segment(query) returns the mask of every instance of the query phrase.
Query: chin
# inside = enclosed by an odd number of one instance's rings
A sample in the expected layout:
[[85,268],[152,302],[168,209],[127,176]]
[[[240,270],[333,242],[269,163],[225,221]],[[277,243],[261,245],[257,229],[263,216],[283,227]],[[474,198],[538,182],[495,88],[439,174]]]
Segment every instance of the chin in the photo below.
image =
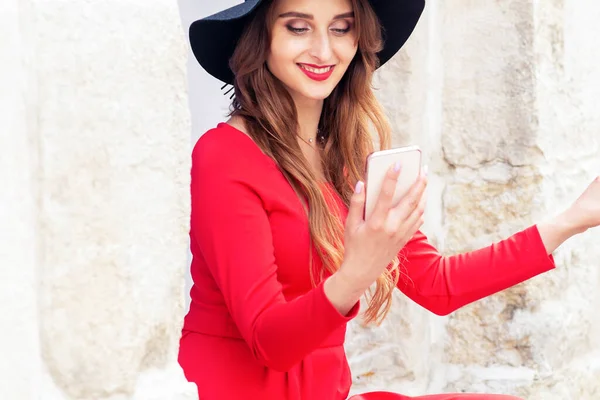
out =
[[315,83],[310,82],[304,85],[299,86],[291,89],[297,94],[306,99],[317,101],[322,101],[329,97],[339,82],[335,81],[336,83],[331,82],[327,82]]
[[322,101],[329,97],[341,80],[345,71],[345,68],[344,71],[338,70],[327,79],[323,81],[316,81],[309,78],[299,71],[293,71],[293,73],[285,74],[274,74],[277,79],[284,85],[296,101]]
[[320,101],[324,100],[328,97],[329,97],[333,90],[333,88],[326,88],[328,89],[313,90],[309,90],[301,91],[299,94],[303,97],[311,100]]

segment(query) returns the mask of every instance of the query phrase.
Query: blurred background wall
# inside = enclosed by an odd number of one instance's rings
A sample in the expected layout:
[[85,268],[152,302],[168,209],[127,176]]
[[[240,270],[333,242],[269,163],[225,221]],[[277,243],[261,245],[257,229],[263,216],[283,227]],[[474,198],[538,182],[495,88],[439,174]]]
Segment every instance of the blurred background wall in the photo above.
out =
[[[189,289],[187,238],[189,205],[188,176],[190,147],[203,132],[225,118],[229,98],[220,94],[220,83],[208,76],[189,55],[186,31],[191,21],[237,3],[233,1],[166,0],[105,2],[38,0],[5,0],[0,7],[0,291],[0,399],[140,399],[194,399],[194,386],[186,383],[176,362],[177,340]],[[430,0],[420,23],[407,46],[376,74],[375,88],[393,124],[396,146],[415,142],[423,148],[431,175],[425,232],[442,253],[451,254],[485,246],[556,213],[568,205],[600,170],[600,116],[595,107],[600,95],[600,55],[596,45],[600,30],[600,4],[591,0],[503,1]],[[348,335],[348,349],[355,383],[353,392],[382,389],[418,394],[451,391],[493,391],[542,400],[593,399],[600,398],[600,273],[600,248],[595,230],[567,242],[556,254],[557,270],[465,308],[447,317],[432,316],[398,294],[392,314],[380,328],[364,328],[355,320]]]
[[176,3],[165,0],[104,2],[37,0],[3,0],[0,6],[0,138],[0,400],[109,399],[196,399],[195,385],[186,382],[176,360],[179,334],[185,305],[184,284],[189,212],[189,143],[190,127],[185,68],[187,49]]

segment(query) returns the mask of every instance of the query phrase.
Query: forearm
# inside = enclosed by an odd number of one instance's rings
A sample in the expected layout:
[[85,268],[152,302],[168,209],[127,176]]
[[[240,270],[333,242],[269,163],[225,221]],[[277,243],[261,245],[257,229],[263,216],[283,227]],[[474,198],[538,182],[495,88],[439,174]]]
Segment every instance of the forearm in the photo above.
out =
[[538,229],[548,255],[553,253],[558,247],[571,237],[584,231],[571,221],[574,219],[569,216],[568,212],[563,212],[555,217],[546,221],[537,224]]
[[547,254],[547,249],[535,225],[492,245],[472,251],[450,256],[442,256],[426,239],[425,235],[419,234],[415,240],[411,241],[405,250],[406,263],[402,264],[410,279],[401,280],[397,287],[418,304],[439,315],[445,315],[465,305],[505,289],[554,268],[552,256]]

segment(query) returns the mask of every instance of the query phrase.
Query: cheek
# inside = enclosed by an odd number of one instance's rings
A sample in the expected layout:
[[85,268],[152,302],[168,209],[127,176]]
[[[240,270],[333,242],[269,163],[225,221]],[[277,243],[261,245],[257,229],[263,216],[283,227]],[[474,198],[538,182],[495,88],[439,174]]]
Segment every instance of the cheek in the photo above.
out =
[[336,51],[338,59],[344,64],[348,64],[352,61],[356,54],[358,49],[354,41],[349,39],[348,41],[344,41],[339,43],[337,47],[337,51]]
[[273,37],[267,62],[272,71],[277,71],[284,72],[291,69],[295,66],[295,62],[299,55],[302,54],[305,44],[300,40],[291,40],[288,38],[284,39],[277,37]]
[[354,35],[349,35],[342,37],[338,38],[333,42],[334,46],[334,50],[337,57],[340,63],[345,64],[349,64],[352,60],[356,54],[358,50],[358,44]]

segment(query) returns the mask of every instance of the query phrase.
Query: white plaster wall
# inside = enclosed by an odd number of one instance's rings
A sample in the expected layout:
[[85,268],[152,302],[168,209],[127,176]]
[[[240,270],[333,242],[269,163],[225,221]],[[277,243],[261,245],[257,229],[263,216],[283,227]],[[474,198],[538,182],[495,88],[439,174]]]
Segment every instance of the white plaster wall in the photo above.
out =
[[0,193],[0,316],[0,398],[13,400],[112,399],[197,399],[195,386],[186,382],[176,359],[184,306],[184,268],[186,261],[189,209],[189,138],[190,124],[185,71],[186,45],[176,4],[165,0],[116,2],[11,0],[3,1],[0,12],[0,179],[3,189]]
[[39,329],[36,270],[38,254],[37,249],[37,236],[36,209],[38,200],[35,185],[37,160],[36,147],[37,147],[35,109],[36,100],[33,37],[30,3],[8,0],[2,3],[0,14],[0,181],[1,185],[0,196],[0,327],[0,399],[35,399],[40,395],[39,387],[42,364],[38,336]]

